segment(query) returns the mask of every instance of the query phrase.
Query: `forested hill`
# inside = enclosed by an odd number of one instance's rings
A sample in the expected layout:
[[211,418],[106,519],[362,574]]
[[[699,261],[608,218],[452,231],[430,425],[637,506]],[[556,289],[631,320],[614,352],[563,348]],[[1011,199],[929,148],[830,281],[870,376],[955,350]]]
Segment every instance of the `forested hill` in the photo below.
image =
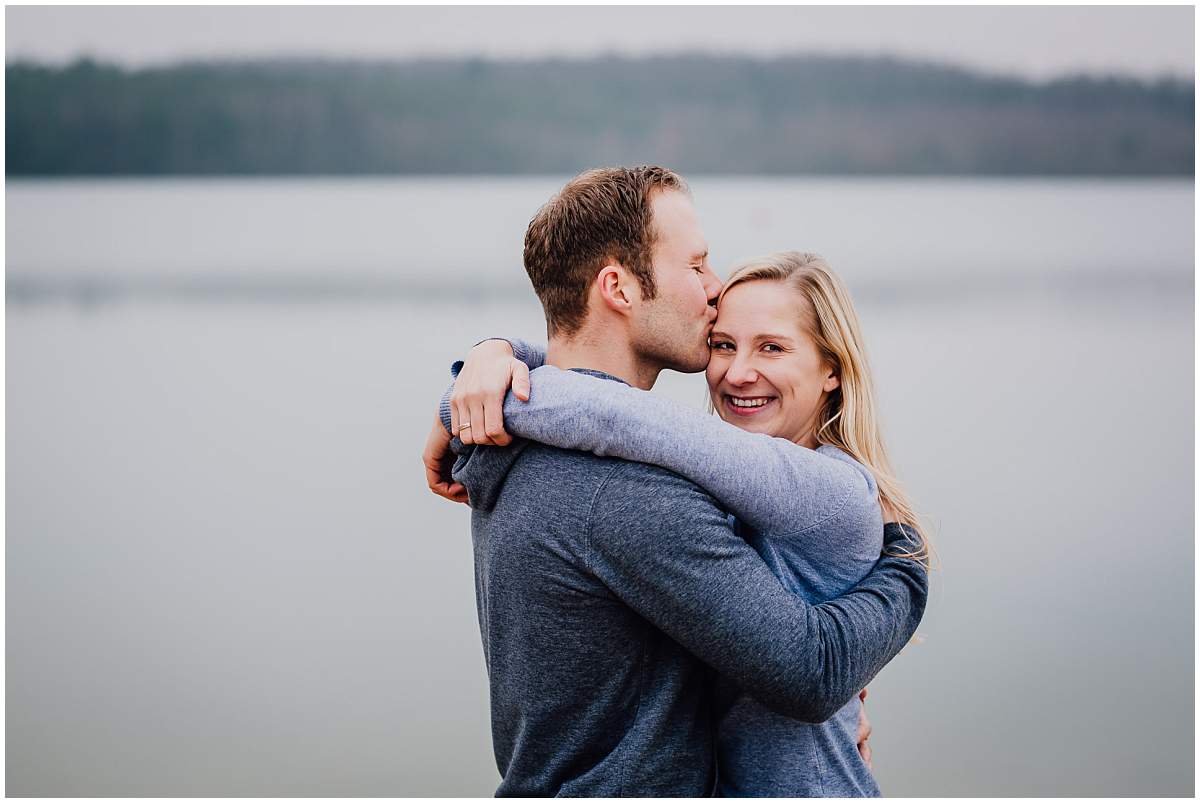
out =
[[63,68],[14,63],[6,66],[7,175],[166,174],[341,174],[572,173],[590,165],[658,162],[688,173],[790,174],[794,173],[1192,175],[1194,170],[1194,83],[1079,78],[1039,84],[916,62],[815,56],[769,59],[682,55],[663,58],[512,61],[454,60],[395,62],[274,61],[190,64],[133,71],[84,60]]

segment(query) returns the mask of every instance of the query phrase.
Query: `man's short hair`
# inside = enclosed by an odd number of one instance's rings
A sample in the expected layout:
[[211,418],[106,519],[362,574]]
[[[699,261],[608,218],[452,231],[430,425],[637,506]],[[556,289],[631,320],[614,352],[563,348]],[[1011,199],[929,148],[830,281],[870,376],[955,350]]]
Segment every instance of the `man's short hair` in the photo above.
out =
[[656,238],[650,204],[656,190],[688,191],[684,178],[664,167],[646,165],[628,168],[598,168],[581,173],[566,184],[560,192],[538,211],[525,232],[524,265],[545,311],[549,336],[570,336],[578,332],[586,319],[588,291],[598,272],[610,261],[617,261],[636,277],[644,298],[653,299],[656,294],[651,255]]

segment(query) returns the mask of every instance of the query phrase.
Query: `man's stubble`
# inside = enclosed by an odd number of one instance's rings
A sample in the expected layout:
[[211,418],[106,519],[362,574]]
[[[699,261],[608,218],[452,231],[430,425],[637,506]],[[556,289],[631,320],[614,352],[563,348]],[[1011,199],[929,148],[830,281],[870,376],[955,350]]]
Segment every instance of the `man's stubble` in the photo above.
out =
[[709,357],[708,339],[708,325],[696,333],[697,321],[683,316],[660,296],[652,301],[644,302],[645,308],[640,311],[641,320],[632,343],[635,354],[640,362],[660,370],[667,369],[688,374],[701,372],[706,369]]

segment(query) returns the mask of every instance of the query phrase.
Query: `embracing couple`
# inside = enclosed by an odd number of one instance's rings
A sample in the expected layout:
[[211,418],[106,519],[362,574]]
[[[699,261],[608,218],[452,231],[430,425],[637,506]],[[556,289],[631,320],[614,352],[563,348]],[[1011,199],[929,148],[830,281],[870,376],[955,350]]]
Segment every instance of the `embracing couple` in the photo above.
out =
[[[489,678],[493,740],[503,796],[876,796],[860,692],[912,637],[925,609],[929,549],[885,456],[860,329],[847,290],[820,258],[792,252],[749,261],[722,284],[711,267],[684,179],[661,166],[590,170],[573,179],[535,215],[526,233],[523,262],[545,311],[549,340],[545,350],[519,341],[489,340],[474,347],[442,404],[423,457],[433,492],[471,505],[478,614]],[[663,369],[705,373],[715,416],[685,408],[647,392]]]

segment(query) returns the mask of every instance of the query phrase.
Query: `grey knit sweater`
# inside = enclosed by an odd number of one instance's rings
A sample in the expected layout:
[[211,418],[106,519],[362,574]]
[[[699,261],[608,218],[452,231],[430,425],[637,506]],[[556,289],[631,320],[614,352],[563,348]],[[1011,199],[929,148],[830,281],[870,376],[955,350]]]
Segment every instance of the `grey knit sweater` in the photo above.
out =
[[[527,406],[510,397],[505,407],[506,425],[512,432],[536,435],[541,444],[521,439],[506,448],[461,446],[455,475],[471,496],[478,611],[491,688],[493,739],[504,795],[704,795],[715,791],[719,722],[737,707],[715,706],[717,684],[743,691],[771,714],[813,723],[836,716],[912,635],[924,609],[927,581],[922,567],[908,559],[885,557],[876,564],[882,532],[891,543],[909,537],[897,527],[883,531],[870,475],[836,450],[808,450],[777,439],[741,432],[708,415],[679,416],[679,407],[596,372],[533,371],[533,397]],[[835,582],[853,590],[823,604],[779,578],[762,554],[735,531],[729,512],[751,528],[796,539],[817,538],[856,559]],[[635,437],[617,421],[630,413],[633,404],[640,427]]]

